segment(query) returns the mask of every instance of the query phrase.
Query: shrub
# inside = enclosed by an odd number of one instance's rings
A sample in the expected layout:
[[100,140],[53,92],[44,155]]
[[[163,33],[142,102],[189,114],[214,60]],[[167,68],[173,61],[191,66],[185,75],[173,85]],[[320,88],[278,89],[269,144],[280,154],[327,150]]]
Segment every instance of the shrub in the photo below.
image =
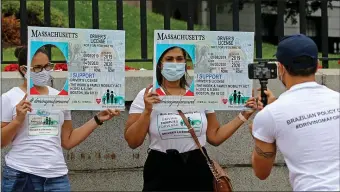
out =
[[[27,2],[27,11],[28,25],[31,26],[44,26],[44,4],[40,1],[36,2]],[[19,19],[20,17],[20,3],[17,1],[4,1],[6,2],[2,2],[2,13],[3,13],[5,17],[13,15],[15,15],[15,17]],[[51,26],[54,27],[66,27],[65,24],[65,18],[63,17],[63,13],[57,9],[51,7]]]
[[56,63],[54,69],[56,71],[68,71],[67,64],[65,63]]
[[20,45],[20,23],[18,19],[13,15],[12,16],[4,17],[2,14],[1,18],[2,30],[1,36],[3,45],[5,46],[10,45],[16,45],[16,46]]
[[[9,72],[10,71],[18,71],[19,69],[19,65],[17,64],[9,64],[4,66],[3,67],[3,71]],[[54,71],[68,71],[68,68],[66,63],[56,63],[55,68],[54,66]],[[126,64],[125,66],[125,71],[129,71],[142,70],[142,69],[135,68],[127,66]]]
[[4,68],[4,71],[8,72],[11,71],[18,71],[19,67],[19,65],[15,64],[8,64],[10,65],[6,65]]

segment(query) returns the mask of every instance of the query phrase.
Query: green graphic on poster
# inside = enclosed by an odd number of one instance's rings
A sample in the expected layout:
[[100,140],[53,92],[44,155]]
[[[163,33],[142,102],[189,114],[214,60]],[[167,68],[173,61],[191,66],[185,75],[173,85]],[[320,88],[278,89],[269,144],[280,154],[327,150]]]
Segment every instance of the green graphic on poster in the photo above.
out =
[[110,104],[116,104],[121,105],[125,103],[123,102],[125,102],[123,97],[121,96],[116,95],[112,90],[111,92],[108,88],[106,92],[106,93],[103,94],[102,99],[103,104],[109,105]]
[[244,94],[240,92],[242,91],[234,90],[229,96],[228,100],[229,100],[231,105],[244,105],[247,101],[249,98],[249,97],[242,95]]

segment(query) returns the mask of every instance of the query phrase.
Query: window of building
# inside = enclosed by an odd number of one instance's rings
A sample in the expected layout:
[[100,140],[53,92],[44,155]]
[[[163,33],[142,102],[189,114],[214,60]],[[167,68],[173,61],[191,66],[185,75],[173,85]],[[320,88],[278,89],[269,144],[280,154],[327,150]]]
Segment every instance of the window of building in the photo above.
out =
[[317,36],[317,32],[316,21],[314,17],[307,17],[306,20],[306,35],[311,37],[315,37]]

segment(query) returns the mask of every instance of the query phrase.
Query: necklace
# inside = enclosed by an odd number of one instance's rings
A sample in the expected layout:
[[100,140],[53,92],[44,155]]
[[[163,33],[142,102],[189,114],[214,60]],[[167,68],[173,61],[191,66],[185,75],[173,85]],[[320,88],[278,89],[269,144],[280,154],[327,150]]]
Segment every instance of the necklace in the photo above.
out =
[[[170,93],[164,86],[161,86],[164,91],[166,95],[173,95],[171,94]],[[179,95],[181,95],[182,97],[183,93],[182,95],[182,90],[180,90]]]

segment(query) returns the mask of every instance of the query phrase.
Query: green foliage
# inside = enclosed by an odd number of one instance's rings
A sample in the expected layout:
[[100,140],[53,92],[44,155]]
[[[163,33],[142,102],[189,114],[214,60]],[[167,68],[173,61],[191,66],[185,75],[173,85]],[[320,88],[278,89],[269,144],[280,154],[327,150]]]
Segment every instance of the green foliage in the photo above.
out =
[[[44,4],[40,1],[28,1],[27,4],[27,11],[28,25],[33,26],[44,26]],[[19,1],[6,1],[2,2],[2,13],[3,13],[5,17],[14,15],[16,18],[20,19],[20,6]],[[51,7],[51,26],[56,27],[66,27],[65,22],[66,21],[64,17],[62,12],[57,9],[53,7]]]
[[[126,59],[141,59],[141,47],[140,12],[139,8],[125,3],[123,5],[123,21],[125,33],[126,49]],[[116,5],[116,1],[99,0],[99,29],[117,29]],[[162,30],[164,21],[163,15],[157,14],[148,9],[147,14],[147,55],[149,59],[153,58],[153,50],[154,46],[153,42],[154,38],[154,30]],[[76,28],[92,28],[92,5],[91,1],[75,1],[75,18],[76,20],[75,24]],[[58,9],[67,15],[68,11],[68,5],[67,1],[53,0],[51,2],[51,6]],[[171,30],[187,30],[187,22],[171,19]],[[152,69],[152,62],[131,62],[126,65],[133,67],[140,68]],[[210,30],[207,26],[194,25],[194,30]]]

